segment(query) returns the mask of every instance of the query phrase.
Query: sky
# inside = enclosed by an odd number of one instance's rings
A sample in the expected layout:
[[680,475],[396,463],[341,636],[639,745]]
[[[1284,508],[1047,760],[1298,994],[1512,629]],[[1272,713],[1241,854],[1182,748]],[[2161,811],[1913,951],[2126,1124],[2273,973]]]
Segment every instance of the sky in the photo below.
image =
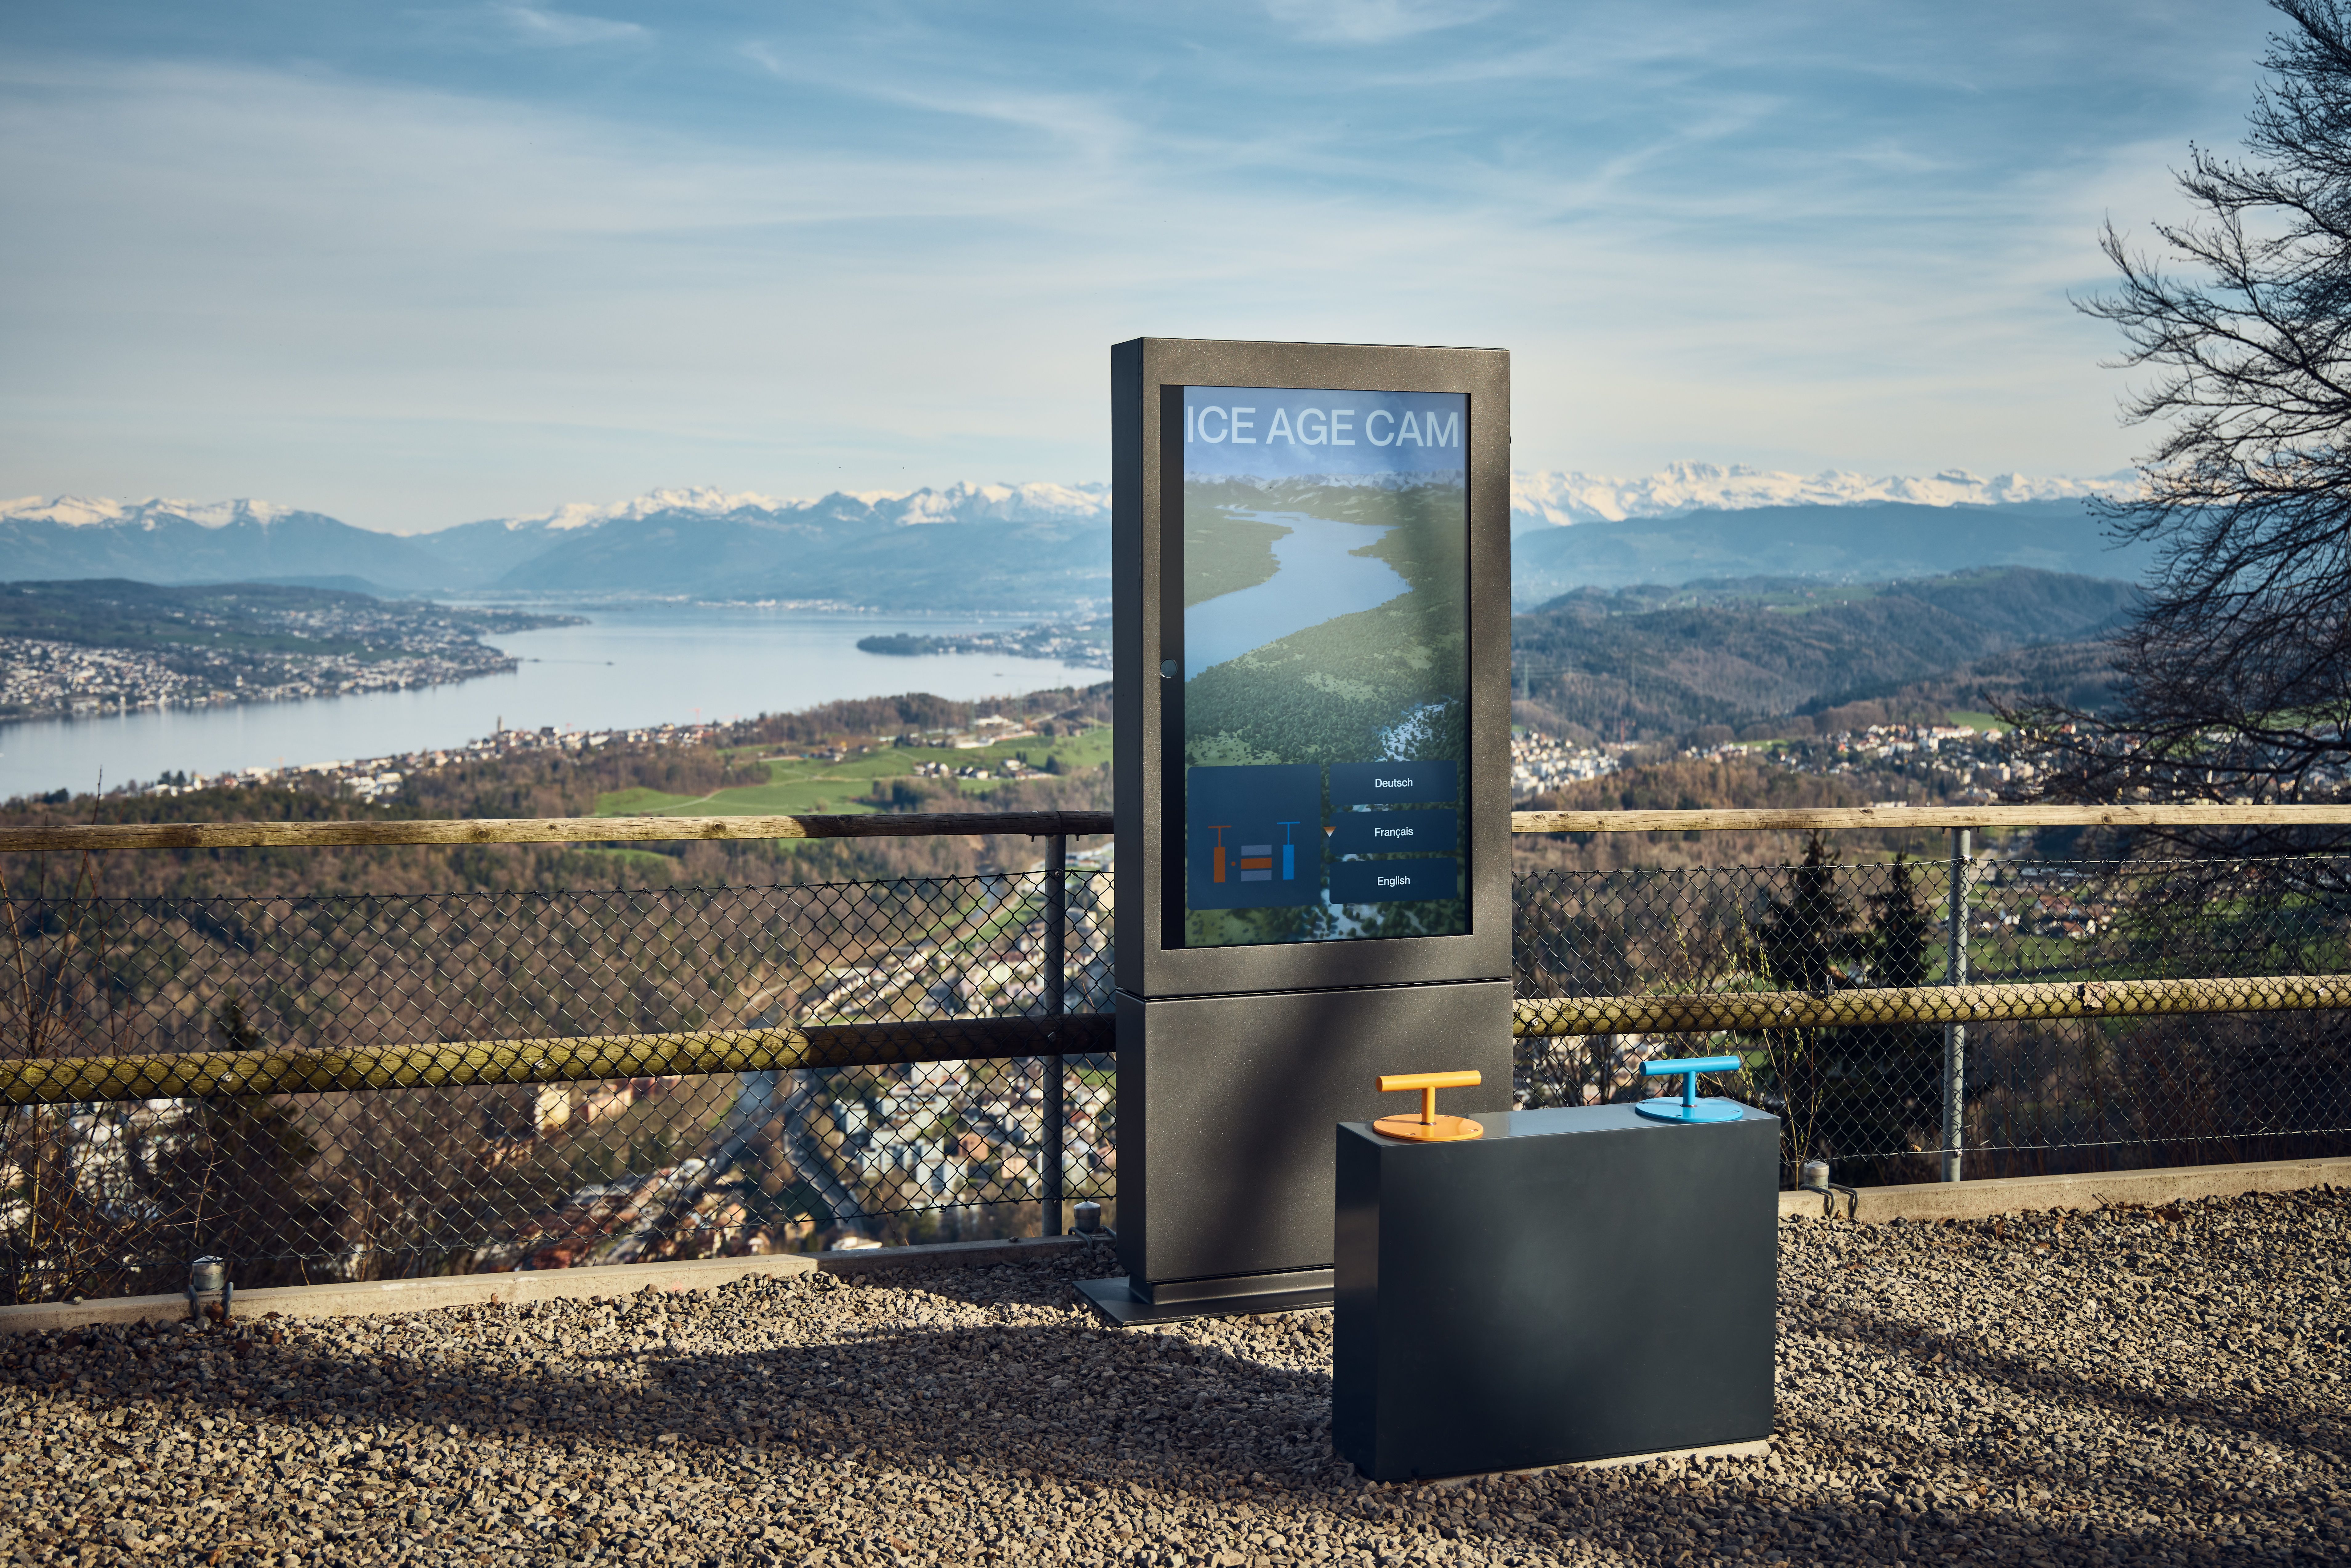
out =
[[1106,480],[1108,346],[1138,335],[1491,346],[1512,352],[1514,466],[1638,476],[1686,459],[1810,472],[2104,474],[2126,466],[2150,436],[2120,424],[2113,332],[2069,304],[2105,283],[2096,232],[2185,215],[2170,182],[2191,145],[2237,146],[2273,13],[2250,0],[1583,5],[1457,0],[585,5],[92,2],[0,14],[0,495],[258,497],[402,532],[684,485],[802,496],[976,480]]

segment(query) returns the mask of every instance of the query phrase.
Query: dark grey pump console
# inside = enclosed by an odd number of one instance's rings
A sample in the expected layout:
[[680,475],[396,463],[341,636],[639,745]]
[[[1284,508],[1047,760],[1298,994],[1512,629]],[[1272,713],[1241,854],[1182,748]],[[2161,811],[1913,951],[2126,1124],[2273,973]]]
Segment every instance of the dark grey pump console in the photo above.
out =
[[1485,1135],[1461,1142],[1406,1143],[1381,1136],[1362,1122],[1338,1127],[1333,1424],[1337,1450],[1375,1480],[1447,1477],[1743,1444],[1769,1437],[1773,1425],[1779,1131],[1777,1118],[1740,1106],[1739,1119],[1678,1126],[1639,1116],[1630,1103],[1479,1115]]

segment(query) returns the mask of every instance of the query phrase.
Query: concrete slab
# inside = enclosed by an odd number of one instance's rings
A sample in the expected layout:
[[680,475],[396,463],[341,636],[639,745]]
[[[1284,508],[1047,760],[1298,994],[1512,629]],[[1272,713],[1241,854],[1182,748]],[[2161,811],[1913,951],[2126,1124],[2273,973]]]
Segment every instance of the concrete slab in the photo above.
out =
[[1589,1469],[1611,1469],[1645,1464],[1664,1460],[1708,1459],[1720,1458],[1766,1458],[1771,1451],[1771,1440],[1768,1437],[1741,1442],[1667,1450],[1589,1461],[1567,1468]]
[[1725,1444],[1670,1449],[1522,1469],[1441,1478],[1417,1483],[1446,1490],[1456,1490],[1480,1480],[1501,1477],[1536,1477],[1565,1470],[1589,1470],[1628,1467],[1665,1460],[1709,1459],[1719,1458],[1761,1458],[1769,1456],[1772,1440],[1767,1437]]
[[[2088,1209],[2123,1205],[2156,1206],[2175,1200],[2351,1184],[2351,1157],[2338,1157],[1886,1186],[1860,1188],[1853,1218],[1863,1223],[1880,1223],[1896,1218],[1917,1221],[1982,1218],[2000,1214],[2050,1209]],[[1810,1193],[1782,1192],[1780,1214],[1818,1219],[1823,1218],[1823,1199]],[[1845,1217],[1847,1205],[1841,1197],[1834,1201],[1838,1218]]]

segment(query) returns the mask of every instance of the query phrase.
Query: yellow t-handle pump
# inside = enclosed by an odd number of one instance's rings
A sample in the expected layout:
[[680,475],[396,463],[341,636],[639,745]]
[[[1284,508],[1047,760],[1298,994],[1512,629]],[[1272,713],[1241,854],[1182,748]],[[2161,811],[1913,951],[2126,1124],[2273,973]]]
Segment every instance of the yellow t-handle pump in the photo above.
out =
[[1480,1137],[1484,1130],[1480,1123],[1465,1117],[1437,1114],[1435,1107],[1437,1089],[1479,1086],[1482,1076],[1477,1070],[1382,1075],[1375,1080],[1378,1090],[1384,1092],[1419,1090],[1424,1097],[1420,1114],[1383,1117],[1373,1124],[1375,1133],[1403,1140],[1432,1142],[1466,1140]]

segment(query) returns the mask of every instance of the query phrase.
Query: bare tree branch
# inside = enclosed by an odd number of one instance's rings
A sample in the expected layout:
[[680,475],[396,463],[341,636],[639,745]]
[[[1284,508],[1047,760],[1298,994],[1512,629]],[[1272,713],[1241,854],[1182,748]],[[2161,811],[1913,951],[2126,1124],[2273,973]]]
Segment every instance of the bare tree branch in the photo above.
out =
[[[2351,17],[2343,0],[2272,0],[2291,26],[2272,38],[2241,162],[2195,146],[2177,184],[2198,214],[2189,223],[2155,226],[2163,256],[2136,251],[2110,222],[2100,242],[2119,277],[2115,290],[2077,306],[2119,329],[2126,346],[2117,366],[2153,372],[2124,402],[2127,419],[2159,428],[2137,498],[2096,505],[2115,538],[2156,544],[2157,562],[2141,617],[2116,639],[2118,701],[2097,713],[2051,704],[2009,714],[2047,770],[2029,791],[2040,799],[2330,801],[2351,791]],[[2271,847],[2314,848],[2301,836]]]

